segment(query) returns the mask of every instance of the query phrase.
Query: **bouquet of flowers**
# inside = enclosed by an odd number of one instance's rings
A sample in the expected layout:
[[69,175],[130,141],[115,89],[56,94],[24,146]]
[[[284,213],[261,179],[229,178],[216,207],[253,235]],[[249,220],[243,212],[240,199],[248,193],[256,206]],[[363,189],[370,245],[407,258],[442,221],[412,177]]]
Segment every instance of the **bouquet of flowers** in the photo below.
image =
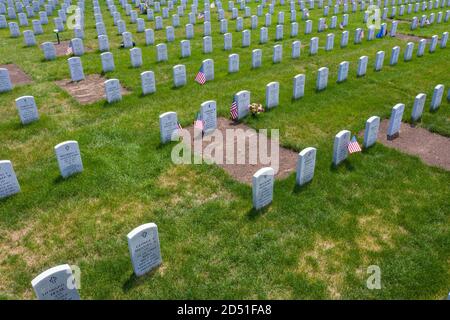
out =
[[256,116],[261,113],[264,112],[264,108],[261,104],[255,103],[253,103],[249,105],[249,113],[250,111],[251,115]]

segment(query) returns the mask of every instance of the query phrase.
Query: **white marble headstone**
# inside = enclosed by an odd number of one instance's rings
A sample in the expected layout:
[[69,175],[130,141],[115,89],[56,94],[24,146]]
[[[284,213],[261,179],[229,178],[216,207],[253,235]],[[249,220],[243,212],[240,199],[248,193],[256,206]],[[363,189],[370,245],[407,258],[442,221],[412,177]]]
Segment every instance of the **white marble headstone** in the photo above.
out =
[[207,133],[216,129],[217,127],[217,112],[216,101],[212,100],[205,102],[201,104],[200,115],[204,123],[204,127],[203,132]]
[[159,62],[166,61],[168,60],[167,49],[167,45],[163,43],[161,43],[156,46],[157,54],[157,61]]
[[23,33],[25,45],[29,47],[31,46],[35,46],[36,44],[36,40],[34,34],[34,32],[30,30],[25,30]]
[[267,43],[268,39],[268,29],[266,27],[262,27],[260,30],[260,44],[262,44]]
[[71,44],[74,56],[80,56],[84,55],[84,47],[83,42],[82,40],[78,38],[75,38],[71,40]]
[[394,46],[396,47],[393,47],[390,60],[390,65],[396,65],[398,62],[399,57],[400,53],[400,47],[398,46]]
[[36,295],[39,300],[81,300],[76,286],[76,282],[70,266],[66,264],[54,267],[45,271],[36,277],[31,282],[32,286]]
[[143,63],[142,56],[142,50],[139,48],[136,47],[129,50],[130,53],[131,65],[133,68],[137,68],[141,67]]
[[159,116],[160,131],[160,135],[161,143],[163,144],[168,142],[172,140],[172,136],[174,138],[178,136],[178,128],[179,130],[177,116],[176,112],[167,112]]
[[299,153],[297,162],[296,175],[296,183],[301,186],[307,183],[313,179],[315,167],[316,155],[316,148],[309,147],[304,149]]
[[141,73],[141,80],[142,94],[145,95],[156,92],[156,88],[154,72],[152,71],[146,71]]
[[422,93],[419,93],[415,98],[412,111],[411,117],[411,121],[413,122],[417,121],[421,118],[425,103],[426,99],[426,94]]
[[444,85],[442,84],[440,84],[435,87],[433,92],[432,99],[430,107],[430,111],[434,111],[438,109],[441,103],[444,91]]
[[43,43],[42,43],[41,47],[44,53],[44,56],[45,60],[52,60],[56,59],[56,50],[54,44],[51,42],[45,42]]
[[273,200],[274,175],[274,171],[271,167],[266,167],[259,170],[253,175],[252,182],[253,205],[256,210],[258,210],[270,204]]
[[363,144],[364,148],[368,148],[372,146],[372,145],[376,143],[378,136],[379,127],[380,123],[380,117],[376,116],[371,116],[366,122],[364,136],[364,140]]
[[252,50],[252,68],[258,68],[261,66],[262,60],[262,50],[260,49],[256,49]]
[[312,37],[310,41],[310,55],[314,55],[317,54],[318,50],[319,37]]
[[75,82],[80,81],[85,79],[83,68],[80,57],[72,57],[67,60],[68,62],[71,76],[71,80]]
[[297,74],[293,79],[293,99],[298,99],[304,96],[305,80],[305,75],[303,74]]
[[239,71],[239,55],[237,54],[230,54],[228,60],[228,72],[230,73],[234,73]]
[[279,82],[270,82],[270,83],[266,85],[266,107],[270,109],[271,108],[278,106],[279,102]]
[[132,230],[127,236],[129,250],[134,272],[137,276],[141,276],[149,272],[160,265],[162,262],[158,231],[157,225],[153,223],[149,223],[140,226]]
[[301,49],[301,44],[300,40],[297,40],[292,43],[292,52],[291,57],[294,59],[296,59],[300,57]]
[[368,61],[368,57],[366,56],[361,56],[358,61],[357,72],[357,76],[360,77],[365,75],[367,70]]
[[191,49],[190,42],[189,40],[182,40],[180,43],[181,53],[181,57],[183,58],[190,57],[191,53]]
[[79,149],[78,142],[74,141],[66,141],[55,146],[55,152],[61,175],[64,179],[72,175],[83,171],[83,166],[81,158],[80,150]]
[[408,42],[406,48],[404,56],[404,60],[406,61],[410,61],[412,59],[412,55],[414,47],[414,43],[412,42]]
[[231,33],[227,33],[225,34],[224,35],[224,50],[231,50],[232,48],[232,35]]
[[318,71],[316,85],[316,89],[319,91],[324,90],[327,86],[328,81],[328,77],[329,69],[326,67],[321,67]]
[[342,49],[348,45],[349,33],[348,31],[343,31],[342,33],[340,45]]
[[185,65],[181,65],[181,64],[173,67],[173,79],[174,87],[180,87],[186,85],[186,69]]
[[108,103],[111,103],[122,100],[121,88],[120,83],[118,79],[110,79],[104,82],[105,93],[106,99]]
[[338,81],[339,83],[344,81],[347,80],[348,73],[349,67],[349,63],[348,61],[344,61],[339,64],[338,75],[337,83]]
[[5,198],[20,192],[20,187],[14,170],[11,161],[7,160],[1,160],[0,163],[0,199]]
[[213,59],[204,59],[202,63],[203,67],[203,71],[205,76],[206,81],[210,81],[214,80],[214,63]]
[[113,55],[111,52],[103,52],[101,55],[102,69],[104,73],[109,72],[111,72],[115,70],[115,67]]
[[18,98],[14,101],[16,102],[16,106],[22,124],[27,124],[38,120],[39,118],[38,110],[33,96],[23,96],[19,98]]
[[333,148],[333,162],[334,166],[338,165],[347,158],[348,154],[348,147],[347,149],[350,139],[350,131],[346,130],[342,130],[335,136]]
[[396,138],[399,135],[402,119],[405,106],[404,104],[399,103],[392,108],[391,116],[389,122],[388,128],[387,135],[388,140],[392,140]]
[[378,51],[376,54],[374,69],[376,71],[380,71],[382,69],[385,55],[385,52],[383,51]]
[[251,98],[250,92],[246,90],[242,90],[235,94],[234,98],[236,102],[238,110],[238,119],[241,119],[248,115],[250,102],[250,96]]
[[154,43],[154,30],[152,29],[146,29],[145,32],[145,36],[146,44],[147,46],[155,44]]
[[213,48],[212,43],[212,37],[210,36],[207,36],[203,37],[203,54],[212,53]]

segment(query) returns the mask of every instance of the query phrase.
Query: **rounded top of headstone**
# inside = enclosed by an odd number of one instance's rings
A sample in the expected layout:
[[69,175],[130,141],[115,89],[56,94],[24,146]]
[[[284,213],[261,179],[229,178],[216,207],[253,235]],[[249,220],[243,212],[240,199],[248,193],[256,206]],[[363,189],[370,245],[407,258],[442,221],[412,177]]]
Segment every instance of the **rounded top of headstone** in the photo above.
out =
[[399,103],[397,104],[392,108],[396,110],[404,109],[405,105],[403,103]]
[[128,233],[127,236],[128,239],[132,239],[137,235],[146,230],[156,228],[157,230],[157,225],[154,223],[146,223],[148,224],[144,224],[137,227]]
[[341,130],[337,135],[336,133],[336,137],[340,138],[341,137],[346,135],[350,135],[352,133],[348,130]]
[[214,105],[214,106],[216,105],[216,101],[214,100],[210,100],[203,102],[201,105],[202,108],[208,106]]
[[0,166],[7,165],[12,165],[12,162],[9,160],[0,160]]
[[68,61],[70,62],[71,61],[81,61],[81,58],[79,57],[71,57],[66,60]]
[[176,112],[170,111],[168,112],[166,112],[160,115],[159,118],[161,119],[167,117],[167,116],[176,115]]
[[119,80],[117,79],[109,79],[105,81],[104,84],[106,85],[110,83],[116,83],[117,82],[118,84]]
[[68,145],[74,144],[78,145],[78,142],[73,140],[68,140],[70,141],[65,141],[58,144],[53,148],[56,150],[57,150]]
[[270,167],[266,167],[259,169],[253,176],[253,178],[259,178],[260,176],[269,175],[274,175],[274,169]]
[[317,149],[313,147],[308,147],[304,149],[299,153],[299,156],[303,156],[311,152],[316,152]]
[[17,102],[21,101],[25,99],[33,99],[34,101],[34,97],[32,96],[22,96],[20,97],[15,99],[15,102]]
[[371,123],[373,122],[376,121],[380,122],[378,121],[380,121],[380,117],[378,116],[372,116],[366,121]]
[[250,94],[250,91],[246,90],[242,90],[238,92],[237,91],[236,95],[249,94]]
[[40,283],[43,280],[56,273],[61,272],[66,272],[71,273],[71,269],[69,265],[67,264],[62,264],[64,265],[59,265],[49,269],[43,272],[36,277],[31,281],[31,283],[33,287]]

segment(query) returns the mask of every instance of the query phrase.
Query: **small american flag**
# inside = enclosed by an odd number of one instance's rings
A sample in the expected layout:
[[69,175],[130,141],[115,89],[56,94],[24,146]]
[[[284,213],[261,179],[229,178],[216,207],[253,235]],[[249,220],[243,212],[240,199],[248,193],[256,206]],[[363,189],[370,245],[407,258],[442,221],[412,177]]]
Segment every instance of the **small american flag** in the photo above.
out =
[[204,127],[204,123],[202,119],[201,118],[199,113],[197,113],[197,117],[194,123],[194,129],[198,129],[203,131]]
[[203,63],[200,69],[195,78],[195,81],[202,85],[204,85],[206,83],[206,79],[203,67]]
[[73,54],[72,42],[70,40],[68,47],[66,51],[66,55],[70,55]]
[[238,118],[238,108],[237,104],[235,100],[233,100],[233,101],[230,108],[230,115],[232,120],[237,120]]
[[349,143],[347,147],[350,154],[357,152],[361,152],[362,151],[360,146],[357,141],[356,136],[353,136],[353,137]]
[[201,12],[200,11],[197,17],[199,19],[204,19],[204,14]]

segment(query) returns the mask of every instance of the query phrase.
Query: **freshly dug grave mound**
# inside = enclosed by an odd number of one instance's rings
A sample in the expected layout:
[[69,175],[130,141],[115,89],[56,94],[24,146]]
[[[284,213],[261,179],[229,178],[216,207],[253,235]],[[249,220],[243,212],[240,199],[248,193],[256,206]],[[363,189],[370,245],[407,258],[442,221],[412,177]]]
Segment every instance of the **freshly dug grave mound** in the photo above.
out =
[[4,65],[0,65],[0,68],[4,68],[8,70],[9,72],[10,78],[13,85],[28,84],[33,82],[31,77],[28,75],[23,71],[15,64],[8,64]]
[[387,118],[380,123],[379,140],[383,145],[394,148],[411,155],[418,156],[424,162],[429,165],[436,166],[450,171],[450,138],[442,136],[438,134],[432,133],[423,128],[417,127],[412,127],[411,124],[406,123],[402,123],[399,137],[391,141],[387,139],[387,131],[389,121]]
[[[212,143],[217,143],[217,148],[222,148],[223,155],[221,163],[216,163],[232,176],[236,180],[248,184],[252,184],[252,178],[255,172],[264,167],[272,166],[268,164],[261,163],[260,158],[259,150],[257,146],[260,141],[257,137],[257,132],[253,129],[241,123],[236,123],[228,119],[217,117],[217,129],[222,133],[223,141],[215,141],[215,138],[210,138],[208,142],[203,139],[201,149],[203,150]],[[275,176],[277,178],[285,178],[291,173],[295,171],[297,161],[298,153],[294,151],[279,146],[278,158],[279,168]],[[245,144],[239,143],[236,135],[233,136],[231,142],[227,142],[226,137],[226,129],[240,129],[246,132],[246,137]],[[276,158],[276,153],[271,151],[271,139],[267,138],[268,151],[263,151],[263,154],[271,158]],[[183,129],[188,130],[191,136],[191,147],[194,153],[196,153],[194,149],[194,130],[193,125]],[[234,157],[233,161],[226,161],[226,155],[229,147],[232,147],[234,151]],[[258,154],[256,161],[251,160],[249,156],[251,152]],[[257,138],[258,144],[249,143],[249,137]],[[245,160],[243,164],[237,164],[238,155]]]
[[[101,75],[94,74],[90,75],[87,75],[84,80],[77,82],[73,82],[69,79],[61,80],[56,82],[56,84],[67,92],[81,104],[84,105],[89,104],[105,99],[104,83],[107,79],[100,76]],[[123,96],[129,93],[129,91],[122,87],[121,91]]]

